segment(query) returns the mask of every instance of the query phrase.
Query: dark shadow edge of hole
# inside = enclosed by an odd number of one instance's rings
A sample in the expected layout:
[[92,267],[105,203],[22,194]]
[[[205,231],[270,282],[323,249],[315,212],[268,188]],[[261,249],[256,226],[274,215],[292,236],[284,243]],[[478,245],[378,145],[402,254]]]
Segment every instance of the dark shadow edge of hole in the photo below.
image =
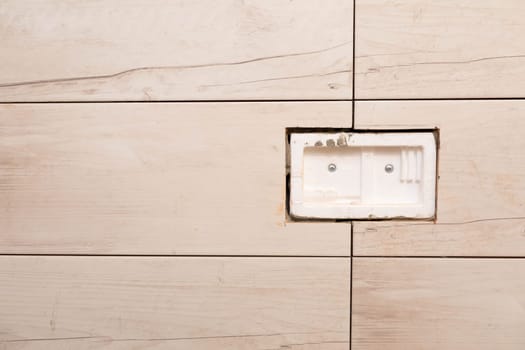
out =
[[[285,140],[286,144],[285,151],[285,185],[286,189],[285,202],[285,223],[299,223],[303,222],[320,223],[350,223],[353,221],[359,222],[372,221],[395,221],[436,222],[437,220],[437,209],[438,187],[439,175],[438,168],[440,141],[440,131],[439,127],[427,128],[383,129],[377,129],[373,128],[367,129],[361,129],[338,127],[285,127]],[[426,218],[396,217],[388,218],[350,218],[338,219],[328,218],[324,219],[320,218],[316,218],[298,217],[291,214],[290,207],[290,192],[291,188],[290,181],[290,156],[289,158],[291,135],[293,133],[316,133],[314,132],[325,133],[336,133],[340,132],[369,134],[382,133],[433,133],[436,145],[436,170],[435,207],[434,216]]]

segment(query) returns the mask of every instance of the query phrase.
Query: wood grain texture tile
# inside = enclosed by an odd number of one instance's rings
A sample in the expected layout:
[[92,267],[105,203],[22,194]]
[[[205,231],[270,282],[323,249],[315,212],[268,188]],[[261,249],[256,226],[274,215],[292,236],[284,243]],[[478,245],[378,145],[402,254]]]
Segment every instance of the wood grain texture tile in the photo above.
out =
[[355,90],[356,98],[452,98],[525,97],[525,39],[523,35],[525,28],[525,2],[518,0],[491,1],[487,0],[450,0],[436,1],[414,0],[356,0],[356,63]]
[[0,349],[253,349],[348,350],[349,334],[349,258],[272,258],[98,257],[58,257],[2,256],[0,263]]
[[525,146],[523,131],[525,127],[525,100],[508,101],[409,101],[387,102],[356,102],[356,129],[382,129],[386,128],[401,129],[438,127],[440,136],[437,213],[437,222],[405,221],[373,222],[354,222],[354,254],[366,256],[525,256]]
[[350,223],[288,223],[285,218],[286,206],[286,146],[285,127],[320,126],[351,127],[351,103],[344,102],[304,103],[228,103],[34,104],[0,105],[0,252],[32,254],[128,254],[215,255],[323,255],[350,256]]
[[426,349],[431,350],[482,350],[486,349],[519,350],[525,347],[525,277],[525,259],[452,259],[354,258],[353,263],[352,349],[363,350],[381,349],[398,350]]
[[352,32],[353,2],[349,0],[333,0],[329,2],[319,0],[299,1],[257,0],[253,1],[131,0],[123,4],[120,0],[75,2],[64,0],[41,1],[7,0],[0,3],[0,37],[3,45],[0,60],[0,101],[126,101],[173,100],[348,99],[352,94]]

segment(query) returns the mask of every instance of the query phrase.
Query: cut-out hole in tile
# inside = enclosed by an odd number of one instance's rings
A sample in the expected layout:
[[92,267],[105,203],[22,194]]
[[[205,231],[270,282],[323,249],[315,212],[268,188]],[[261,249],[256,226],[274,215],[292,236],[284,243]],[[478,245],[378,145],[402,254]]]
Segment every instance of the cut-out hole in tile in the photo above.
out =
[[435,216],[436,162],[436,140],[434,132],[312,132],[306,133],[290,132],[290,182],[289,205],[291,217],[303,219],[369,219],[412,218],[428,219]]

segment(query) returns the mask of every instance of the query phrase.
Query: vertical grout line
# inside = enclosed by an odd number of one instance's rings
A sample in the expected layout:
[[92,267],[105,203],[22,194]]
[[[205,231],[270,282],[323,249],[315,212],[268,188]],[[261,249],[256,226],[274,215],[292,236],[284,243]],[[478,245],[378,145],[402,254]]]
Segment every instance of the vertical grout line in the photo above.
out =
[[356,127],[355,126],[355,93],[356,89],[355,84],[355,78],[356,56],[356,1],[358,0],[353,0],[353,4],[352,35],[353,39],[352,40],[353,49],[352,47],[352,93],[351,97],[352,101],[352,128]]
[[[354,252],[353,229],[353,222],[350,222],[350,257],[349,261],[350,265],[350,274],[349,278],[350,288],[349,303],[350,307],[349,312],[349,350],[352,350],[352,331],[353,321],[352,323],[353,315],[353,260]],[[356,1],[358,0],[353,0],[353,4],[352,35],[353,39],[352,46],[353,44],[352,53],[352,120],[352,128],[355,128],[355,93],[356,89],[355,84],[356,51]]]
[[353,243],[354,245],[353,236],[353,221],[350,222],[351,228],[350,232],[351,234],[351,240],[350,245],[351,243],[350,252],[350,257],[353,258],[354,256],[354,250]]
[[353,349],[352,348],[352,325],[353,311],[352,313],[353,307],[353,222],[351,222],[350,225],[350,232],[351,236],[350,247],[350,289],[349,302],[350,306],[349,315],[350,319],[349,320],[349,350]]

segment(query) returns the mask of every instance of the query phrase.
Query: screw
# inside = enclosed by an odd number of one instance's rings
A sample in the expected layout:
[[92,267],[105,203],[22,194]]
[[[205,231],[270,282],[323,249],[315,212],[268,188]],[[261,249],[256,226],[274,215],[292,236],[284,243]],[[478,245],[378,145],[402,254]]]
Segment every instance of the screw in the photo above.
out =
[[386,173],[392,173],[394,170],[394,166],[392,164],[388,164],[384,166],[386,167],[384,168]]
[[337,168],[337,166],[333,163],[332,163],[328,165],[328,171],[331,172],[335,172]]

